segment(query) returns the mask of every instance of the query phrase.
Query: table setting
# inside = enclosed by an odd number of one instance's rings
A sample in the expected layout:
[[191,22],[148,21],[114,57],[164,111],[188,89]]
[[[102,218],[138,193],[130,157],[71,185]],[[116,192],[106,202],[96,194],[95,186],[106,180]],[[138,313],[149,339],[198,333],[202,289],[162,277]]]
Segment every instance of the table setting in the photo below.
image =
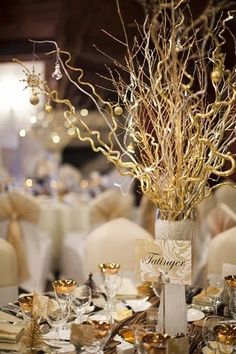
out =
[[[133,285],[133,296],[131,296],[131,280],[120,275],[120,265],[116,263],[102,263],[98,265],[103,281],[102,286],[97,286],[93,280],[91,273],[85,284],[79,284],[73,279],[59,279],[52,282],[52,291],[42,293],[21,294],[16,303],[10,303],[1,307],[0,314],[0,353],[71,353],[124,354],[175,353],[210,354],[233,353],[236,347],[236,322],[234,310],[236,282],[236,275],[228,275],[222,280],[217,277],[213,277],[206,288],[193,288],[187,285],[185,292],[187,315],[187,333],[178,333],[174,336],[158,331],[160,296],[160,287],[164,287],[159,278],[155,283],[146,281]],[[124,290],[126,282],[129,286],[126,299]]]

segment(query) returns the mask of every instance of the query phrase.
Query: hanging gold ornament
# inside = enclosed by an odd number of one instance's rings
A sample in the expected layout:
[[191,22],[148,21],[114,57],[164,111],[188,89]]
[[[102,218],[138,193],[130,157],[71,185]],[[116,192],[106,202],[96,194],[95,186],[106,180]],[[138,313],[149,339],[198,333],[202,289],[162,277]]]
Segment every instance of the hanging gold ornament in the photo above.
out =
[[37,95],[36,94],[32,94],[32,96],[30,98],[30,103],[33,105],[37,105],[39,103],[39,99]]
[[114,109],[115,116],[116,114],[118,116],[123,114],[123,110],[122,107],[118,106],[117,105]]
[[217,83],[221,80],[222,74],[221,70],[217,69],[216,69],[212,71],[211,75],[211,79],[213,83]]
[[51,112],[53,108],[49,103],[46,103],[44,107],[44,109],[47,113],[51,113]]

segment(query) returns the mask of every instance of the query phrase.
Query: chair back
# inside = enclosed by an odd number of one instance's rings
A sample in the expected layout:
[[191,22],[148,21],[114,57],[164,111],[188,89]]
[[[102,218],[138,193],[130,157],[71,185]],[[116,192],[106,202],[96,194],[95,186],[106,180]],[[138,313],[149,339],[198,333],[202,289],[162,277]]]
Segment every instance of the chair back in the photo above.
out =
[[91,232],[88,236],[85,247],[86,271],[95,273],[98,272],[98,264],[101,263],[115,262],[120,264],[122,271],[134,271],[135,267],[135,243],[137,239],[152,239],[152,236],[148,232],[132,221],[125,218],[116,218],[102,225]]
[[39,212],[40,210],[38,204],[34,200],[34,199],[18,191],[14,191],[9,193],[4,194],[0,199],[0,220],[4,222],[5,220],[8,223],[6,232],[5,237],[8,242],[13,246],[16,252],[17,259],[18,273],[18,278],[19,282],[23,281],[29,277],[29,272],[27,263],[26,258],[24,241],[20,221],[25,220],[31,223],[37,223],[39,216]]
[[212,238],[224,231],[236,226],[236,215],[233,210],[229,209],[231,208],[225,204],[221,203],[211,210],[206,219],[207,225],[208,230]]
[[215,198],[218,204],[219,203],[223,203],[225,204],[236,213],[236,188],[234,188],[230,185],[221,185],[215,192]]
[[0,239],[0,304],[1,306],[10,302],[16,301],[18,297],[18,289],[17,285],[18,283],[17,260],[15,249],[13,247],[10,243],[3,239]]
[[222,266],[224,263],[235,264],[236,266],[236,226],[229,229],[217,235],[210,241],[209,246],[208,254],[207,271],[208,274],[217,274],[221,275],[222,271]]
[[132,216],[133,199],[131,195],[123,196],[119,190],[114,189],[110,189],[101,193],[96,197],[92,200],[91,204],[90,217],[90,222],[92,227],[97,226],[103,223],[119,217],[123,217],[128,218]]

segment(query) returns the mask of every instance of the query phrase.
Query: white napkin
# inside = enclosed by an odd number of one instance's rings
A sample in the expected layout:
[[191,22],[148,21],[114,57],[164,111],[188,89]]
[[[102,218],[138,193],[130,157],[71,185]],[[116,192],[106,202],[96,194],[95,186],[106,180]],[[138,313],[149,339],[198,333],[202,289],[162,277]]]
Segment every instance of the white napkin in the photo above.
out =
[[125,300],[125,302],[127,305],[131,307],[134,312],[138,312],[143,311],[151,307],[151,304],[148,300],[147,302],[147,298],[143,298],[145,299],[135,299]]

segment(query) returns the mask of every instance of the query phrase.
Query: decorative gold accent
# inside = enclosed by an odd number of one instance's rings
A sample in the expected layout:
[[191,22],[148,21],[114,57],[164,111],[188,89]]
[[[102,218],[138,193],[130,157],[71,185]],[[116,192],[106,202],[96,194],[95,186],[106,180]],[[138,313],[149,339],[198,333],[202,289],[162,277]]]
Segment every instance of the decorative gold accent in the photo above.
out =
[[216,336],[216,340],[222,344],[228,345],[232,345],[232,346],[236,345],[236,325],[234,324],[220,324],[214,327],[214,332]]
[[39,98],[36,94],[32,94],[32,96],[30,98],[30,103],[33,105],[37,105],[39,102]]
[[50,104],[51,103],[46,103],[44,107],[44,108],[47,113],[51,113],[51,112],[53,108]]
[[123,114],[123,110],[122,107],[118,106],[117,105],[114,109],[114,111],[115,115],[119,116]]
[[22,352],[31,354],[32,353],[36,353],[37,350],[41,349],[45,346],[43,338],[38,319],[37,318],[33,316],[30,321],[28,325],[27,325],[21,338],[20,341]]
[[132,344],[136,343],[135,342],[134,337],[134,331],[129,327],[124,327],[126,328],[122,328],[119,332],[119,335],[126,341]]
[[[139,0],[147,9],[151,6],[151,16],[147,17],[142,27],[137,28],[138,33],[132,44],[128,39],[117,0],[117,7],[124,33],[124,41],[107,34],[126,49],[125,65],[111,57],[115,70],[109,69],[108,80],[113,84],[123,108],[123,115],[115,115],[116,103],[104,100],[90,83],[83,81],[83,70],[71,66],[71,54],[61,50],[54,41],[32,41],[36,43],[52,44],[55,49],[46,55],[55,54],[62,70],[70,83],[76,86],[79,92],[86,94],[96,106],[101,118],[109,126],[108,142],[103,139],[100,131],[91,129],[85,117],[78,116],[76,123],[70,122],[70,116],[75,114],[75,109],[70,100],[60,98],[57,91],[49,89],[46,83],[37,85],[37,80],[25,70],[27,84],[47,95],[52,102],[60,103],[65,109],[65,117],[76,130],[79,139],[83,142],[89,142],[94,152],[102,152],[107,159],[114,164],[122,175],[130,175],[139,180],[142,192],[161,210],[173,211],[173,220],[183,213],[187,219],[189,214],[205,197],[210,195],[215,187],[210,187],[208,183],[211,176],[226,177],[234,173],[236,169],[235,157],[229,150],[230,145],[236,140],[235,127],[236,97],[236,81],[235,67],[228,69],[225,63],[226,54],[223,52],[226,35],[229,31],[236,44],[234,35],[227,26],[229,21],[233,19],[233,12],[227,11],[230,3],[223,0],[216,3],[210,1],[198,18],[193,18],[190,11],[189,0],[155,1],[150,4],[143,0]],[[135,152],[128,148],[130,141],[135,142]],[[129,81],[123,79],[122,72],[129,76]],[[79,74],[76,81],[72,78],[75,73]]]
[[74,280],[68,280],[65,279],[61,280],[54,280],[52,284],[54,289],[57,294],[65,294],[70,295],[75,289],[77,285],[76,281]]
[[98,265],[102,273],[107,274],[114,274],[118,273],[118,272],[120,268],[120,264],[116,263],[102,263]]

